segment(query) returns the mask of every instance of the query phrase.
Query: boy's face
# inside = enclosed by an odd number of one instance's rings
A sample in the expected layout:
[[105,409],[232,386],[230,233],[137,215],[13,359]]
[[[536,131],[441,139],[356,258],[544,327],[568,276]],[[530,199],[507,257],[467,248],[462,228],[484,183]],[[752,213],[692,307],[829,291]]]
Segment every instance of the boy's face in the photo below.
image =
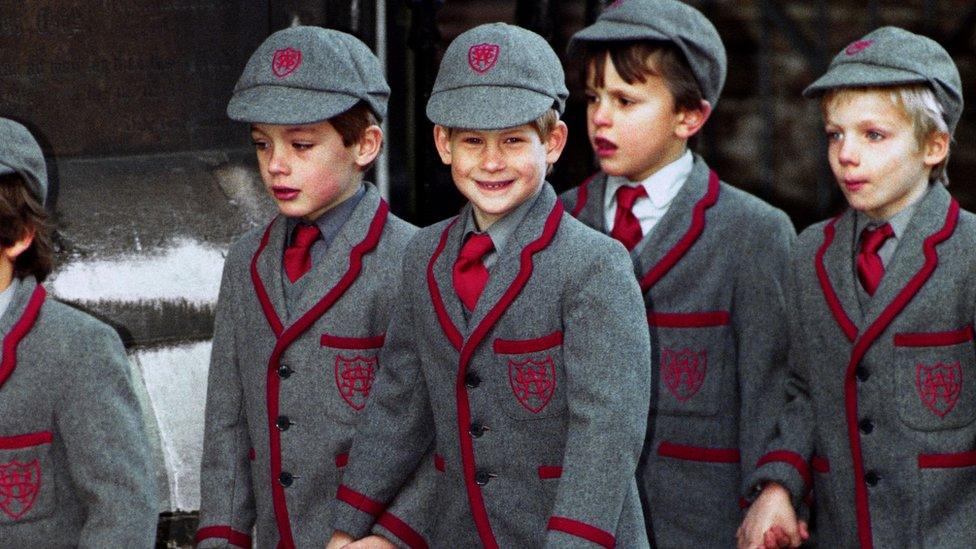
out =
[[830,166],[843,194],[851,207],[875,219],[888,219],[921,196],[927,187],[930,170],[946,156],[948,140],[932,135],[920,144],[915,136],[913,123],[899,106],[894,103],[884,91],[844,91],[828,101],[824,108],[825,128],[828,141],[828,154]]
[[683,153],[689,136],[685,136],[685,111],[675,112],[675,100],[663,77],[651,74],[646,74],[646,81],[629,84],[621,78],[608,54],[606,55],[603,86],[597,86],[594,64],[590,64],[587,73],[586,97],[587,101],[587,126],[590,142],[604,172],[610,175],[624,177],[632,181],[641,181],[675,160]]
[[[361,142],[345,147],[342,139],[330,122],[324,121],[318,123],[292,126],[265,124],[252,124],[251,134],[264,184],[283,215],[313,221],[325,212],[355,194],[361,182],[362,170],[375,156],[375,152],[365,163],[362,153],[363,141],[368,141],[369,131]],[[379,144],[383,140],[380,131]]]
[[474,130],[456,129],[450,132],[444,126],[436,125],[434,129],[435,144],[443,162],[451,167],[452,177],[459,191],[472,203],[479,227],[482,231],[533,196],[543,183],[548,166],[557,161],[565,145],[567,134],[566,125],[560,121],[544,142],[530,124],[501,130]]

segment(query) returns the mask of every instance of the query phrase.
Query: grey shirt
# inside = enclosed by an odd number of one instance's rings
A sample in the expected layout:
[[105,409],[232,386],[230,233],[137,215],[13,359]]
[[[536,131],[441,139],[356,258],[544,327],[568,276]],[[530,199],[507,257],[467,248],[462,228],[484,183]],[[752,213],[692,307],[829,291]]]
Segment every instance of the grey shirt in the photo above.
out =
[[2,317],[6,311],[14,294],[19,286],[20,281],[15,275],[12,279],[11,284],[4,290],[0,294],[0,317]]

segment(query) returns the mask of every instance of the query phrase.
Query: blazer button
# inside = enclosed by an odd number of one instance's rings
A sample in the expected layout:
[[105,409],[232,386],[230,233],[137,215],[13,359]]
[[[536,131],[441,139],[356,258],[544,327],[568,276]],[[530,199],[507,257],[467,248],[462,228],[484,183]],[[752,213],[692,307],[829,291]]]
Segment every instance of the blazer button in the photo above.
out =
[[282,486],[287,488],[291,486],[295,477],[290,473],[286,471],[282,471],[279,476],[279,481]]
[[475,475],[475,481],[477,485],[482,486],[486,485],[494,475],[486,471],[478,471]]
[[290,377],[293,372],[293,370],[286,365],[283,365],[278,368],[277,373],[281,379],[286,379]]
[[864,434],[869,434],[873,431],[874,427],[873,422],[868,419],[864,419],[859,422],[859,427],[860,431]]
[[875,471],[870,471],[865,474],[864,479],[867,484],[872,487],[876,486],[880,481],[880,477]]
[[476,438],[480,438],[486,431],[490,430],[488,427],[476,422],[471,424],[469,432],[472,436]]
[[477,388],[481,382],[481,378],[474,372],[468,372],[465,376],[465,383],[466,387],[471,388]]
[[866,368],[862,366],[858,366],[855,370],[855,374],[858,380],[862,382],[867,381],[870,376],[870,372]]
[[288,430],[292,423],[287,416],[282,415],[278,417],[276,421],[276,425],[279,430],[284,431]]

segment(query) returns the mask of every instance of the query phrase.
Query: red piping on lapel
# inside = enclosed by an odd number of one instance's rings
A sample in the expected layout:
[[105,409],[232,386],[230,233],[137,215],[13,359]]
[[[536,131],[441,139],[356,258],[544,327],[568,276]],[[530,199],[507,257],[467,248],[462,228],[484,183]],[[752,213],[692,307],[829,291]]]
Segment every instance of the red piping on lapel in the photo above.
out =
[[855,502],[859,540],[863,549],[871,549],[873,545],[867,489],[865,485],[858,421],[856,368],[873,343],[907,305],[929,278],[938,264],[938,256],[934,247],[950,237],[954,231],[958,220],[959,206],[955,199],[951,199],[944,226],[937,232],[926,238],[923,244],[925,262],[921,268],[868,328],[855,344],[846,373],[845,382],[845,401],[846,415],[855,479]]
[[38,284],[35,288],[20,319],[14,324],[11,330],[2,341],[3,358],[0,364],[0,389],[4,385],[16,367],[16,350],[21,341],[33,327],[46,296],[46,291],[42,285]]
[[448,235],[451,229],[457,222],[459,218],[456,218],[447,225],[442,234],[438,245],[429,261],[427,269],[427,281],[432,303],[443,331],[448,340],[459,353],[463,343],[463,338],[450,318],[444,305],[443,299],[436,281],[434,274],[434,265],[446,246]]
[[349,267],[337,284],[318,302],[293,324],[281,332],[281,324],[268,297],[256,268],[257,257],[267,244],[270,228],[266,232],[252,262],[251,273],[256,293],[268,320],[277,335],[277,340],[268,363],[266,390],[268,421],[272,500],[280,539],[278,549],[293,549],[295,545],[291,529],[284,489],[279,480],[281,472],[281,433],[274,423],[278,418],[280,378],[277,373],[280,359],[285,350],[335,304],[361,273],[363,256],[376,248],[384,229],[389,210],[388,204],[381,200],[364,239],[350,250]]
[[0,449],[10,450],[15,449],[20,449],[48,444],[52,443],[53,439],[52,433],[48,431],[5,437],[0,437]]
[[193,541],[197,544],[207,539],[216,538],[224,539],[236,546],[248,549],[252,547],[252,541],[249,535],[234,530],[228,526],[209,526],[198,530]]
[[377,523],[385,528],[395,535],[409,547],[412,549],[427,549],[428,545],[422,536],[401,519],[390,512],[386,512],[377,519]]
[[257,269],[257,262],[260,255],[267,245],[276,217],[269,224],[264,233],[257,249],[253,255],[250,268],[252,283],[268,323],[272,329],[275,337],[280,337],[283,327],[279,318],[272,305]]
[[701,235],[705,227],[705,212],[717,202],[720,188],[719,179],[716,172],[710,170],[707,193],[693,206],[692,221],[690,227],[674,247],[670,250],[641,278],[640,283],[641,290],[644,294],[657,283],[684,255],[693,245]]
[[894,346],[911,347],[920,347],[947,346],[965,343],[974,340],[974,332],[972,324],[958,330],[942,332],[906,333],[894,334]]
[[692,461],[712,463],[740,463],[740,451],[736,448],[716,448],[702,447],[678,444],[667,441],[662,441],[658,448],[658,455],[664,457]]
[[594,179],[599,172],[597,172],[588,177],[578,188],[577,193],[577,201],[571,213],[572,217],[577,218],[587,203],[589,192],[588,186]]
[[823,259],[826,252],[834,240],[835,234],[835,224],[840,218],[842,214],[832,219],[824,228],[824,241],[815,256],[815,267],[822,291],[829,307],[836,321],[850,342],[854,341],[857,336],[857,328],[845,312],[840,302],[827,274]]
[[[533,255],[548,246],[556,234],[564,210],[561,201],[557,199],[545,222],[541,236],[524,247],[520,254],[520,269],[514,280],[500,299],[471,334],[469,338],[461,347],[456,385],[456,392],[459,433],[463,471],[469,503],[477,530],[482,544],[488,549],[498,549],[498,544],[493,533],[480,488],[475,481],[475,463],[473,445],[469,431],[471,419],[470,409],[465,382],[465,377],[468,365],[473,354],[486,335],[523,289],[533,271]],[[432,271],[429,267],[428,277],[432,276]]]
[[585,523],[575,520],[563,517],[554,516],[549,519],[547,526],[548,530],[560,531],[589,541],[606,548],[611,549],[615,547],[615,538],[613,534]]

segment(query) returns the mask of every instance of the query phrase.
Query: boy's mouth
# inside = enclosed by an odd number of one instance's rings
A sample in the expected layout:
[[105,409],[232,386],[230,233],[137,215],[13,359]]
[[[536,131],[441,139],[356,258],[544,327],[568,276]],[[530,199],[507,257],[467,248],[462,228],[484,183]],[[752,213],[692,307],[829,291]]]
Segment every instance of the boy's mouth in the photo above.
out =
[[284,186],[273,186],[271,190],[274,198],[280,201],[288,201],[293,199],[299,195],[300,191],[296,189]]
[[855,192],[863,187],[867,183],[867,179],[863,179],[843,178],[843,184],[846,189],[852,192]]
[[601,137],[596,137],[593,141],[594,150],[598,156],[609,156],[615,153],[618,147],[616,144],[609,140]]
[[479,188],[490,191],[500,190],[509,186],[514,182],[514,179],[508,179],[510,180],[498,181],[489,181],[475,180]]

